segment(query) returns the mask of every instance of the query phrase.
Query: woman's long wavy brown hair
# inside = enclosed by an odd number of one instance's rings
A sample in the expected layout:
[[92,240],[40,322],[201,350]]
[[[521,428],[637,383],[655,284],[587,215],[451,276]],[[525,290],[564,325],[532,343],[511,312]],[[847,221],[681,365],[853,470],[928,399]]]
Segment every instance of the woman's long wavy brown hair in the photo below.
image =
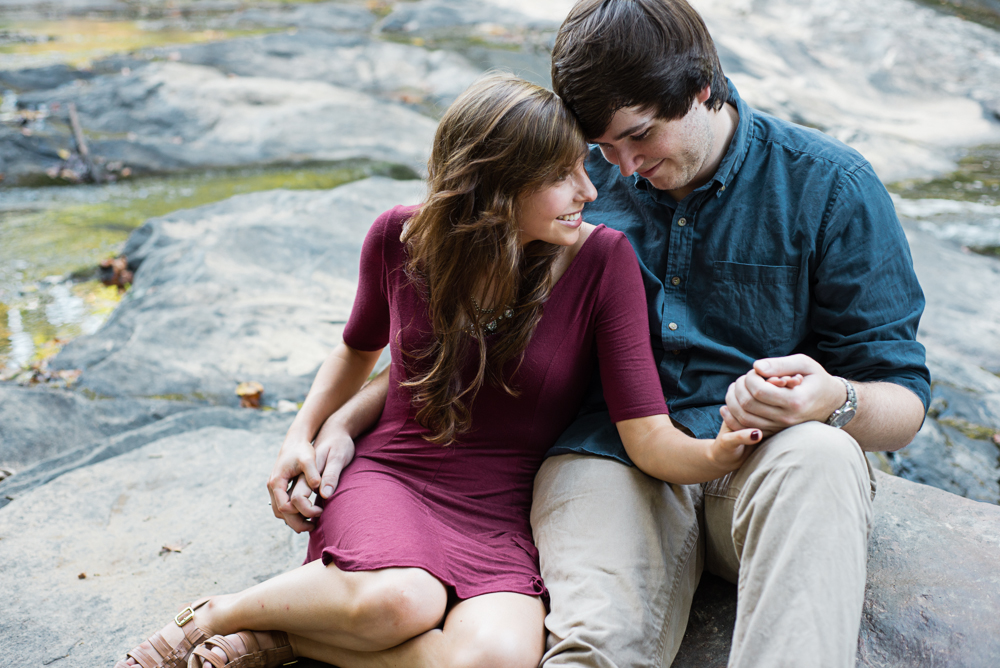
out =
[[[562,247],[539,240],[521,246],[518,206],[521,199],[571,172],[585,156],[587,144],[574,118],[555,94],[509,74],[492,74],[478,80],[452,104],[439,124],[429,162],[428,198],[407,224],[403,237],[409,256],[406,272],[426,298],[435,340],[424,350],[404,351],[415,362],[406,383],[417,409],[417,421],[432,433],[427,437],[432,443],[449,444],[471,428],[471,404],[485,381],[515,396],[517,392],[503,372],[509,362],[520,359],[533,333],[552,288],[551,268]],[[513,311],[487,343],[486,325],[507,308]],[[463,383],[462,371],[473,355],[479,356],[474,378]],[[495,305],[496,313],[479,312],[474,303],[477,288],[484,293],[483,303]]]

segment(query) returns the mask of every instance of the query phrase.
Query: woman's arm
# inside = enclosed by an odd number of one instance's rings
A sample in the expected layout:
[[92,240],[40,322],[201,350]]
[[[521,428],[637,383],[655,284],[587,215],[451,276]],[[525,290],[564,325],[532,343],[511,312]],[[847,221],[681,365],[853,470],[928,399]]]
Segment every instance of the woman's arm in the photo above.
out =
[[[341,344],[329,355],[320,368],[303,405],[287,433],[268,482],[268,490],[271,497],[272,512],[297,532],[310,530],[312,526],[301,512],[290,503],[288,488],[296,476],[302,475],[311,489],[319,488],[321,478],[316,463],[316,453],[313,442],[326,420],[355,394],[370,374],[381,351],[363,351]],[[319,512],[317,507],[306,509],[313,516]]]
[[753,451],[756,443],[760,442],[763,433],[756,429],[743,429],[732,433],[724,424],[715,440],[696,439],[685,434],[674,426],[666,414],[623,420],[616,424],[627,453],[635,465],[648,475],[668,482],[680,484],[692,484],[710,481],[738,468]]

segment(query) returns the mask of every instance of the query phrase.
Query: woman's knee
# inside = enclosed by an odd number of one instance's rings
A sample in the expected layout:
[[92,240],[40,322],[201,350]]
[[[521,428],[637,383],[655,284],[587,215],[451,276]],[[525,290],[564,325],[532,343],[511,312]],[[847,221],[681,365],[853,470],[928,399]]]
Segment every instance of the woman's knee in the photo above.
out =
[[427,572],[420,569],[391,569],[367,578],[356,588],[350,608],[349,619],[354,634],[371,642],[373,650],[391,647],[438,626],[444,617],[447,601],[447,594],[443,585]]
[[543,654],[543,642],[540,638],[527,638],[516,630],[485,629],[468,638],[456,647],[449,668],[537,668]]

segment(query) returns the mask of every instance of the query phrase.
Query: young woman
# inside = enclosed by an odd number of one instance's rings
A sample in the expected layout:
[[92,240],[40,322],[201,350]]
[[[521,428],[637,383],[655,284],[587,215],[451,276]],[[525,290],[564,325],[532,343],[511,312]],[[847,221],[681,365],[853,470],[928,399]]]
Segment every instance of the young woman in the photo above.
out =
[[540,578],[529,523],[532,481],[546,451],[576,415],[591,372],[599,365],[609,408],[633,461],[651,475],[681,483],[708,481],[736,468],[762,435],[754,430],[721,434],[712,442],[688,438],[670,424],[650,348],[644,289],[635,255],[622,233],[584,223],[580,213],[597,194],[582,166],[586,145],[575,122],[554,94],[508,75],[492,75],[477,82],[453,104],[440,123],[429,165],[429,195],[421,207],[393,209],[376,220],[363,245],[359,289],[342,344],[322,366],[282,448],[309,447],[327,418],[362,386],[384,345],[391,347],[390,391],[377,427],[357,442],[355,457],[313,527],[306,565],[239,593],[200,600],[117,665],[160,666],[274,666],[305,656],[346,668],[377,666],[534,668],[544,651],[545,586]]

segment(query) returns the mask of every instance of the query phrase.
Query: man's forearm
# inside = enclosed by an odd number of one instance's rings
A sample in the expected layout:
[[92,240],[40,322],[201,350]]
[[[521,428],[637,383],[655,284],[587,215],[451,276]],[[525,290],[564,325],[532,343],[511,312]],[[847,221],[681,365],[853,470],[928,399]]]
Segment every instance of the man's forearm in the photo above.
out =
[[925,414],[923,404],[916,394],[904,387],[890,382],[853,382],[857,394],[858,408],[855,416],[843,429],[857,440],[864,451],[892,451],[900,449],[912,441],[921,425]]
[[389,368],[388,367],[367,383],[350,399],[339,409],[330,416],[329,420],[346,431],[351,438],[355,438],[375,425],[382,413],[386,402],[388,387]]

